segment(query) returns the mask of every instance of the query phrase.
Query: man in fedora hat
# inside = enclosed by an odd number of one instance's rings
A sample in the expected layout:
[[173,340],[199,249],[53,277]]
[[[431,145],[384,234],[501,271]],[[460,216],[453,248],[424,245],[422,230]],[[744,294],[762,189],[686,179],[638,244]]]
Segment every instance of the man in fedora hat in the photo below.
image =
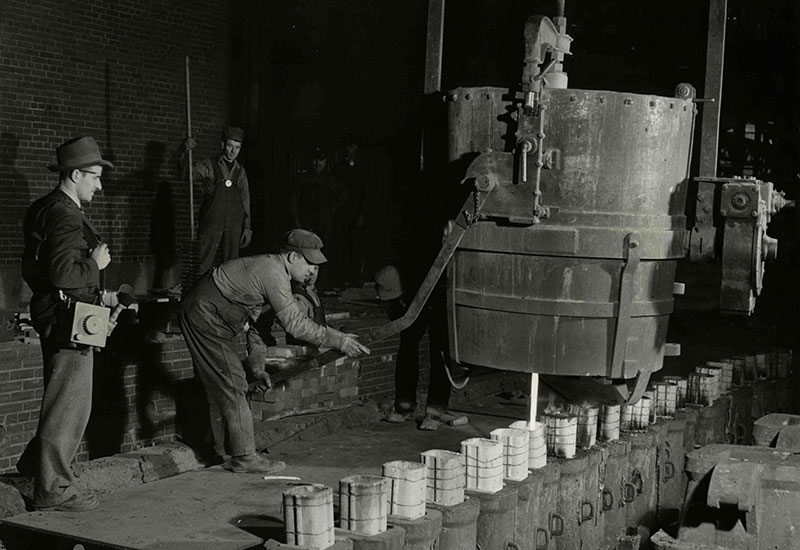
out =
[[[231,260],[203,276],[183,300],[179,313],[180,325],[197,373],[204,387],[209,407],[212,434],[217,455],[232,457],[223,467],[237,473],[274,473],[286,467],[283,462],[269,460],[255,450],[252,416],[246,396],[248,385],[245,369],[235,349],[235,340],[251,321],[255,321],[263,312],[273,311],[287,333],[314,345],[335,348],[352,357],[369,353],[369,349],[358,342],[355,336],[316,323],[301,312],[292,294],[291,281],[309,283],[314,279],[321,264],[328,261],[322,251],[323,243],[315,233],[295,228],[283,236],[280,253],[253,256]],[[246,363],[250,375],[262,391],[272,386],[264,367],[265,347],[256,330],[247,330],[249,358]]]
[[92,494],[80,495],[75,486],[70,463],[84,432],[91,412],[93,353],[90,348],[77,347],[69,342],[71,319],[66,304],[73,301],[97,303],[101,272],[112,261],[108,246],[102,242],[96,229],[83,213],[82,205],[90,203],[95,193],[102,189],[101,178],[104,168],[114,168],[111,163],[103,159],[94,138],[87,136],[67,141],[56,149],[57,163],[47,168],[59,174],[59,185],[50,193],[34,202],[28,209],[23,226],[25,245],[22,261],[23,276],[33,293],[30,306],[33,326],[39,333],[44,362],[44,392],[36,435],[26,449],[17,466],[21,473],[31,473],[35,476],[34,505],[38,510],[82,511],[94,508],[99,503]]
[[[203,198],[200,211],[198,239],[199,256],[198,273],[202,275],[212,267],[219,248],[223,263],[239,257],[239,249],[249,246],[252,236],[250,216],[250,201],[248,177],[245,169],[237,160],[244,137],[243,129],[235,127],[228,127],[223,131],[221,145],[222,151],[219,157],[204,159],[193,166],[193,179],[202,186]],[[185,151],[192,150],[196,145],[195,139],[187,138],[182,145]],[[182,156],[181,163],[182,172],[188,169]]]

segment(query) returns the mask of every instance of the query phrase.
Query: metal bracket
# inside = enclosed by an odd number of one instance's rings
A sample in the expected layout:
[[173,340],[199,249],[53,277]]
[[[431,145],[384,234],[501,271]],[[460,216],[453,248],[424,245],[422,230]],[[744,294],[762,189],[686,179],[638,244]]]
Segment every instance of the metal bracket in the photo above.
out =
[[[473,185],[473,192],[467,197],[459,212],[464,213],[472,212],[468,215],[461,215],[454,220],[438,254],[410,305],[403,316],[370,331],[361,338],[360,342],[367,345],[398,333],[410,326],[418,317],[466,232],[477,220],[480,211],[490,194],[498,185],[496,176],[490,173],[477,175],[467,178]],[[334,349],[280,371],[272,376],[272,382],[276,384],[289,379],[307,370],[324,365],[342,357],[342,352]]]
[[633,280],[640,261],[639,238],[637,233],[633,232],[626,236],[624,242],[623,255],[625,262],[621,272],[616,327],[613,348],[610,376],[621,373],[626,352],[630,323],[634,290]]

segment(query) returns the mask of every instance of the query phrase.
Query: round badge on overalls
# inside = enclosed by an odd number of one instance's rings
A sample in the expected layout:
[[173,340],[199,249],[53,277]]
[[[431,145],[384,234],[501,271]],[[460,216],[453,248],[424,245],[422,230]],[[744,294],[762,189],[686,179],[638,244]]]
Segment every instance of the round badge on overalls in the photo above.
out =
[[230,187],[232,186],[232,181],[229,179],[228,178],[225,182],[225,186],[229,188]]

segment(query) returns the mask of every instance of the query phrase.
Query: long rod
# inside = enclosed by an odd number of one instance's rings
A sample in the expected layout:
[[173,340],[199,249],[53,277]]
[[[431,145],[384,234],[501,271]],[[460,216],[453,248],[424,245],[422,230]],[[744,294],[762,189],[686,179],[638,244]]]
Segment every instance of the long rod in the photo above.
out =
[[530,402],[529,422],[528,427],[532,430],[535,425],[537,415],[538,397],[539,377],[539,373],[531,373]]
[[706,66],[706,74],[703,97],[714,101],[708,101],[703,104],[700,144],[699,171],[699,177],[716,177],[717,173],[719,129],[722,92],[726,25],[727,0],[709,0],[709,7]]
[[[189,209],[190,231],[191,240],[195,241],[194,205],[193,176],[193,159],[192,150],[188,150],[188,180],[189,202]],[[190,85],[190,63],[189,56],[185,56],[185,84],[186,106],[187,138],[192,138],[191,104]]]
[[430,106],[433,102],[430,98],[435,94],[439,94],[441,90],[443,38],[444,26],[445,0],[428,0],[428,10],[424,91],[422,130],[420,149],[420,171],[425,169],[426,128],[433,122],[429,119],[433,114]]

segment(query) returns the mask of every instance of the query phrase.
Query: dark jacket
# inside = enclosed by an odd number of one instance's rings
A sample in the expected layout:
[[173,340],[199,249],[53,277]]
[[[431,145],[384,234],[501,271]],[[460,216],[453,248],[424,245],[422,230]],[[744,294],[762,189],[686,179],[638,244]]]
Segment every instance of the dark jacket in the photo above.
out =
[[58,291],[62,290],[68,297],[79,301],[94,302],[100,285],[100,271],[96,262],[90,258],[90,253],[101,241],[97,231],[75,202],[58,188],[33,203],[28,209],[23,225],[25,244],[22,260],[22,276],[33,292],[31,303],[31,315],[34,326],[39,332],[55,323],[55,312]]

